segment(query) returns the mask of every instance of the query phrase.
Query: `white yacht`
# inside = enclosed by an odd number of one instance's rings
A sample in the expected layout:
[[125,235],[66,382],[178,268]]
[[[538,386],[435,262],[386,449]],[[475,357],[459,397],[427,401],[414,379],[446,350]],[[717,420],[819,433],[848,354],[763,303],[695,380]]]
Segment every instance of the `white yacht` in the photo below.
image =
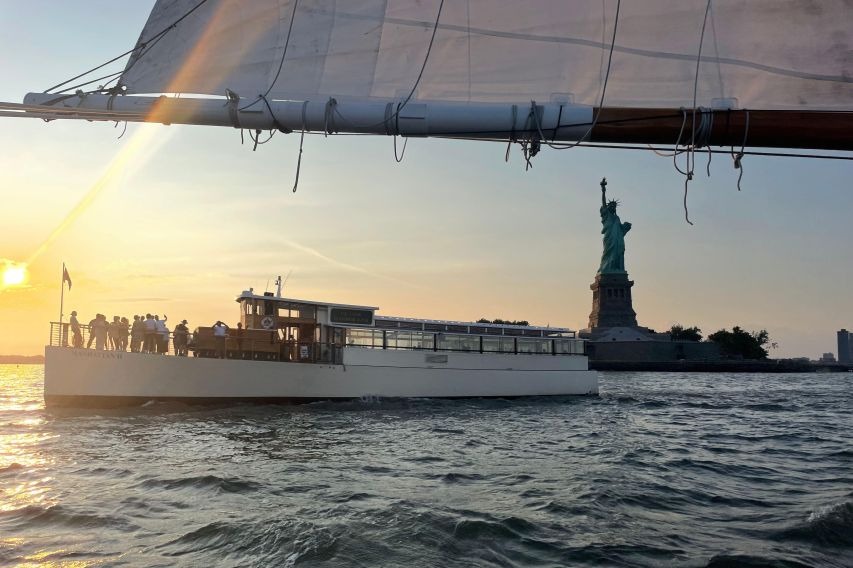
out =
[[414,397],[423,398],[508,397],[555,395],[589,395],[598,393],[597,373],[589,370],[583,342],[572,330],[561,328],[419,319],[376,315],[377,307],[330,303],[287,298],[269,292],[259,295],[248,289],[238,296],[241,328],[230,328],[225,337],[216,336],[211,327],[198,328],[190,335],[188,356],[166,356],[143,352],[131,341],[131,351],[70,348],[68,324],[51,324],[51,342],[46,348],[44,395],[47,406],[106,406],[139,405],[151,401],[181,401],[189,403],[295,403],[326,400]]

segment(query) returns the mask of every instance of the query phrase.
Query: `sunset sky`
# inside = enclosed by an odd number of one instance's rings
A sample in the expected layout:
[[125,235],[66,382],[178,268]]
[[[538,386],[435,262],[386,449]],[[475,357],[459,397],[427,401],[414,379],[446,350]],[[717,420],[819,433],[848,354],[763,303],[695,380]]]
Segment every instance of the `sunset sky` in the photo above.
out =
[[[130,124],[124,137],[113,124],[0,118],[0,265],[30,261],[27,285],[0,288],[0,354],[38,354],[47,340],[50,322],[58,319],[62,261],[67,264],[74,286],[65,296],[65,314],[76,308],[84,324],[97,313],[126,316],[148,312],[168,315],[172,324],[186,317],[191,327],[239,319],[235,296],[252,285],[258,291],[292,270],[285,294],[291,297],[380,306],[380,314],[463,320],[500,317],[575,328],[585,328],[591,307],[591,284],[601,255],[599,180],[606,175],[612,197],[620,199],[620,216],[634,225],[626,241],[626,266],[634,282],[634,306],[641,324],[662,331],[674,323],[699,326],[707,334],[724,327],[766,328],[779,347],[770,356],[817,356],[835,349],[835,330],[853,327],[852,163],[841,161],[747,157],[741,193],[730,156],[714,155],[711,178],[704,177],[705,154],[697,158],[699,174],[689,191],[691,226],[685,223],[682,207],[683,178],[673,170],[672,161],[647,152],[588,149],[544,150],[525,173],[519,149],[504,164],[504,144],[411,139],[403,164],[395,163],[391,138],[306,136],[300,186],[291,194],[299,143],[298,135],[280,135],[254,153],[234,129]],[[40,91],[133,47],[153,1],[0,1],[0,101],[21,102],[26,92]]]

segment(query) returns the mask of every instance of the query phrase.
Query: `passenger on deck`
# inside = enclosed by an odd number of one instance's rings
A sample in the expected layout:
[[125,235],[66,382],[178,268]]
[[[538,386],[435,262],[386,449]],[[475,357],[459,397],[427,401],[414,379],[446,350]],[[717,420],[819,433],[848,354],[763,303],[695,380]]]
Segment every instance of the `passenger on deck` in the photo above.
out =
[[97,314],[92,327],[91,333],[95,340],[95,348],[98,350],[104,350],[106,347],[108,331],[108,323],[104,314]]
[[72,346],[75,348],[82,348],[83,342],[80,325],[78,320],[76,311],[72,311],[70,319],[70,326],[72,333]]
[[131,352],[136,353],[140,352],[144,338],[145,329],[142,316],[134,315],[134,321],[130,330],[130,344]]
[[144,321],[144,340],[143,353],[155,353],[156,351],[157,326],[153,316],[148,312]]
[[109,342],[108,348],[112,350],[118,350],[120,341],[119,339],[120,335],[120,320],[119,316],[114,316],[113,321],[108,323],[107,327]]
[[212,326],[216,350],[216,358],[226,358],[226,351],[225,346],[228,328],[222,321],[218,321]]
[[98,314],[88,323],[89,332],[89,336],[86,347],[88,350],[91,346],[95,338],[94,331],[95,326],[98,319]]
[[238,354],[238,358],[243,359],[243,340],[245,335],[244,330],[242,323],[238,322],[235,330],[233,331],[232,336],[234,337]]
[[188,336],[189,331],[187,325],[187,320],[182,320],[179,324],[175,326],[174,333],[174,339],[173,341],[175,356],[187,356]]
[[156,323],[157,339],[156,337],[157,354],[168,354],[169,331],[166,325],[167,317],[164,313],[164,319],[160,320],[158,315],[155,314],[154,318]]
[[130,328],[129,320],[125,317],[122,317],[120,321],[119,334],[119,350],[123,351],[127,351]]

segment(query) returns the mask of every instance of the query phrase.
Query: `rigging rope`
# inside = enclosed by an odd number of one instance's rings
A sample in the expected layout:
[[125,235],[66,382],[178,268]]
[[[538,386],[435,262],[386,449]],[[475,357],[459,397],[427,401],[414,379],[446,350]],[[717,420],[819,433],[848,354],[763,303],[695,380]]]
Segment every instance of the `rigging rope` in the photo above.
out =
[[302,118],[302,129],[300,138],[299,151],[297,165],[292,193],[296,193],[298,186],[300,177],[302,160],[304,139],[307,128],[307,109],[308,101],[303,101],[301,116]]
[[396,133],[393,137],[394,154],[397,164],[402,162],[406,152],[407,145],[409,138],[404,136],[404,142],[402,152],[398,157],[397,142],[397,137]]
[[[590,135],[598,122],[603,106],[607,89],[609,78],[611,71],[612,57],[614,52],[621,7],[621,0],[617,0],[616,12],[614,18],[614,23],[610,45],[606,70],[600,98],[598,108],[588,129],[584,135],[580,137],[577,142],[566,144],[556,144],[552,142],[545,142],[550,148],[560,150],[573,148],[579,145]],[[559,118],[554,130],[554,139],[561,127],[570,126],[572,125],[560,125]],[[537,119],[537,127],[542,138],[545,139]]]
[[[176,26],[209,0],[201,0],[196,5],[179,18],[145,42],[141,42],[129,50],[99,65],[49,88],[43,92],[48,93],[73,81],[85,76],[118,60],[138,50],[145,51],[148,47],[153,45],[169,32],[173,30]],[[77,86],[83,86],[114,75],[120,75],[125,71],[121,71],[82,84]],[[131,68],[138,58],[124,70],[126,71]],[[70,90],[76,87],[70,87],[63,90],[62,92]]]
[[[421,81],[432,50],[439,25],[442,12],[446,0],[441,0],[437,12],[430,40],[428,44],[421,68],[411,89],[402,102],[397,105],[397,109],[392,115],[388,116],[382,121],[367,125],[358,126],[358,128],[369,129],[388,124],[393,120],[395,125],[399,125],[399,114],[411,100]],[[357,126],[343,116],[340,112],[336,110],[336,114],[346,123],[351,126]],[[395,128],[395,132],[399,133],[399,128]]]
[[[274,87],[280,76],[285,61],[291,35],[296,12],[298,6],[299,0],[293,0],[293,7],[289,24],[288,31],[286,36],[282,54],[277,71],[272,81],[267,89],[263,94],[259,94],[257,98],[247,105],[239,109],[241,111],[251,107],[252,106],[262,99],[266,102],[266,98]],[[269,107],[269,103],[267,102],[267,106]]]
[[[704,109],[697,109],[698,83],[702,52],[706,27],[711,4],[711,0],[707,0],[700,35],[695,68],[692,105],[691,134],[691,140],[686,152],[686,171],[682,172],[676,165],[677,170],[685,175],[683,203],[685,219],[688,224],[693,225],[689,218],[688,204],[687,203],[689,182],[694,178],[695,158],[695,150],[697,146],[697,134],[699,134],[701,143],[703,138],[709,137],[713,120],[713,112],[706,113]],[[701,121],[700,128],[701,132],[697,132],[696,117],[697,110],[701,113]],[[711,118],[706,124],[705,116],[710,114]],[[678,137],[680,142],[681,132]]]

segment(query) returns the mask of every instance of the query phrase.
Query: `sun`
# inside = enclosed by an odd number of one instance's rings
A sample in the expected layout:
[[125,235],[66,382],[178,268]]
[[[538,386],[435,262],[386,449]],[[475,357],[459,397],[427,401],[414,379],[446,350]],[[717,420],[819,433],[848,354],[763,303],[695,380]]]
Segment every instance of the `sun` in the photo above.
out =
[[27,276],[27,269],[25,264],[7,264],[2,275],[2,287],[10,287],[22,285],[26,282]]

